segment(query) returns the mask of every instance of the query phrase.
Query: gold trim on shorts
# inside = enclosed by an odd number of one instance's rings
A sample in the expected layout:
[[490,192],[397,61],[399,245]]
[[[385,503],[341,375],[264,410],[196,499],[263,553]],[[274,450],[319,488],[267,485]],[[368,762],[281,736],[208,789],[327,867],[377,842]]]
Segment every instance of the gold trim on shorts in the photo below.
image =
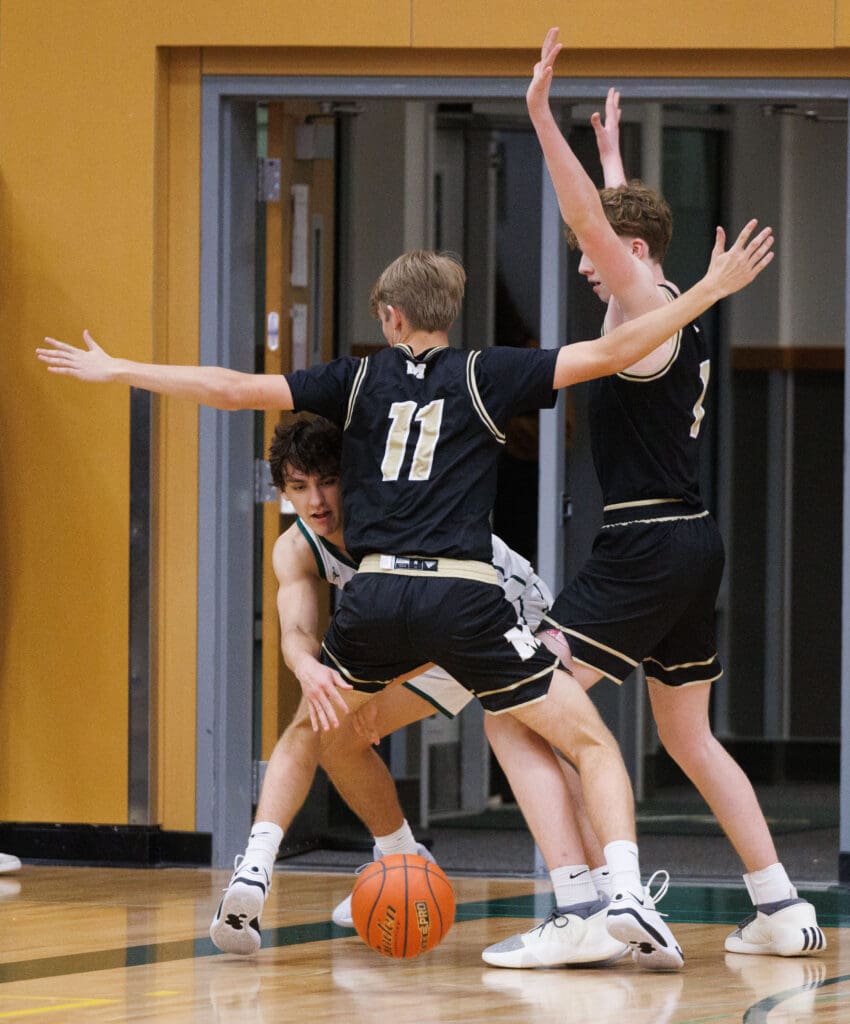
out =
[[616,510],[624,508],[631,508],[661,504],[678,503],[682,504],[682,499],[678,498],[657,498],[655,499],[648,499],[629,501],[609,504],[603,507],[603,511],[607,511]]

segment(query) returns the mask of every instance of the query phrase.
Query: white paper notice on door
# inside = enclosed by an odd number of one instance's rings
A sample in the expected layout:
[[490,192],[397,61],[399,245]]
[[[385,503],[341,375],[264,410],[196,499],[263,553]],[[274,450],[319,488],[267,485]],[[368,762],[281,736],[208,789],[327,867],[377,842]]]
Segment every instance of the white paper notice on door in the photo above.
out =
[[305,184],[295,184],[291,186],[292,204],[292,221],[291,286],[296,287],[306,287],[308,283],[308,224],[309,186]]
[[291,307],[292,336],[292,370],[294,371],[307,368],[307,339],[308,317],[308,305],[297,303]]

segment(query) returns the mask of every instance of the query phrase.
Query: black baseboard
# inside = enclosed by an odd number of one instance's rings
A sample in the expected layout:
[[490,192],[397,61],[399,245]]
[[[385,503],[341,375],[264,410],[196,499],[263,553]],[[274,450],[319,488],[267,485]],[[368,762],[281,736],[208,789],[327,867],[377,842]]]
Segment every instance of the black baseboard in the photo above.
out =
[[[783,741],[741,738],[723,738],[722,744],[741,766],[752,783],[767,785],[786,783],[838,783],[840,766],[840,741],[828,739],[795,739]],[[663,749],[646,758],[645,773],[647,787],[651,790],[657,787],[690,785],[681,770]]]
[[0,850],[14,854],[24,860],[96,865],[152,867],[166,865],[211,866],[211,834],[205,833],[167,831],[155,826],[19,823],[0,822]]

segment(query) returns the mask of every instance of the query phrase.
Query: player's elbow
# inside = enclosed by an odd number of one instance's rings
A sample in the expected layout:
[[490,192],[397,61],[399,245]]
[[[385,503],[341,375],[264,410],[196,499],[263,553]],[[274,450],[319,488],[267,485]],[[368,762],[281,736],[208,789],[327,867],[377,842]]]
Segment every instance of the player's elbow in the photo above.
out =
[[229,411],[234,411],[250,407],[250,398],[249,379],[250,375],[232,372],[224,376],[219,386],[219,396],[220,408]]
[[226,411],[234,411],[258,408],[258,391],[256,383],[256,375],[226,369],[222,374],[217,384],[217,394],[216,407]]

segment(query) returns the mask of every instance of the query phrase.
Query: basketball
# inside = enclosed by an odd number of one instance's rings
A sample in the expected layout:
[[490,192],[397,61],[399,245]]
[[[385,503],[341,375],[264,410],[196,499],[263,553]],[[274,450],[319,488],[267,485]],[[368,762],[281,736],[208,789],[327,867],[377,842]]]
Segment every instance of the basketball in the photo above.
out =
[[393,958],[413,958],[434,948],[443,940],[453,924],[455,913],[455,896],[450,882],[439,866],[419,855],[393,854],[372,862],[361,872],[352,891],[351,906],[353,923],[358,934],[368,946],[382,955]]

